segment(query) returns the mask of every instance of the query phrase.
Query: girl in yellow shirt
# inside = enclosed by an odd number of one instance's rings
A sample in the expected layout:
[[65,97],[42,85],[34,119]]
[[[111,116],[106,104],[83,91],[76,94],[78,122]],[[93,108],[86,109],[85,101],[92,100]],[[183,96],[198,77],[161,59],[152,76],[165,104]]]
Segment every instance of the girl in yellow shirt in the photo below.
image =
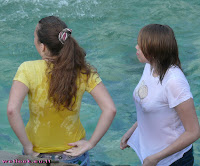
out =
[[[91,149],[96,145],[106,132],[111,124],[116,112],[114,104],[109,94],[103,84],[96,70],[85,61],[85,52],[78,44],[75,39],[71,36],[72,30],[68,28],[66,24],[58,18],[54,16],[50,16],[40,20],[36,27],[34,34],[34,43],[37,50],[43,60],[30,61],[22,63],[19,67],[14,79],[9,98],[7,112],[9,121],[12,128],[22,144],[24,149],[24,154],[43,157],[55,158],[67,163],[83,163],[80,165],[89,165],[89,160],[87,151]],[[85,140],[85,131],[80,121],[80,110],[82,97],[85,91],[89,92],[97,102],[102,111],[99,121],[93,134],[89,140]],[[25,128],[20,113],[20,111],[24,98],[28,94],[30,118]]]

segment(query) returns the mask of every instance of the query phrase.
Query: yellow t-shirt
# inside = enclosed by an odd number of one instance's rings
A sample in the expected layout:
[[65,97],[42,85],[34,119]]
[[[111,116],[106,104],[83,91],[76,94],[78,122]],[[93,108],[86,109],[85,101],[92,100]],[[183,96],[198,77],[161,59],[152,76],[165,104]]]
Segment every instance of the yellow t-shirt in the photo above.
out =
[[98,74],[92,73],[89,78],[87,83],[87,78],[86,74],[81,74],[77,81],[77,85],[78,87],[77,92],[76,101],[72,108],[73,112],[66,109],[62,111],[57,111],[53,105],[48,99],[48,91],[49,85],[47,82],[47,78],[45,73],[47,66],[45,60],[37,60],[35,61],[30,61],[22,63],[18,69],[14,79],[23,83],[29,88],[28,97],[29,102],[30,118],[26,126],[26,132],[29,139],[32,143],[34,147],[33,150],[40,153],[57,152],[66,150],[72,147],[68,146],[69,143],[75,142],[85,137],[85,131],[80,121],[80,110],[82,97],[85,91],[91,92],[93,88],[101,82],[101,79]]

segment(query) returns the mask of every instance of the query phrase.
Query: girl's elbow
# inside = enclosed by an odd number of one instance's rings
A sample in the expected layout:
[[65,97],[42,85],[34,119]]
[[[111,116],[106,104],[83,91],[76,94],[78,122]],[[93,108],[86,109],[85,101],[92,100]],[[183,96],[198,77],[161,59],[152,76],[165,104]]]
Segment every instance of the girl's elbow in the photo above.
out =
[[15,114],[15,110],[12,106],[8,106],[7,109],[7,114],[8,118],[9,116],[13,116]]
[[199,127],[197,135],[197,139],[199,139],[200,137],[200,127]]
[[199,128],[195,131],[193,131],[193,137],[195,141],[199,139],[200,137],[200,128]]
[[115,106],[111,106],[113,105],[102,108],[102,113],[108,115],[106,116],[110,116],[114,117],[115,116],[117,111],[116,110]]
[[114,116],[115,116],[117,111],[115,107],[114,106],[110,108],[110,113]]
[[12,116],[14,112],[12,109],[7,109],[7,116]]
[[101,108],[102,112],[108,115],[112,115],[115,116],[117,111],[116,110],[115,105],[111,103],[106,105],[105,105]]

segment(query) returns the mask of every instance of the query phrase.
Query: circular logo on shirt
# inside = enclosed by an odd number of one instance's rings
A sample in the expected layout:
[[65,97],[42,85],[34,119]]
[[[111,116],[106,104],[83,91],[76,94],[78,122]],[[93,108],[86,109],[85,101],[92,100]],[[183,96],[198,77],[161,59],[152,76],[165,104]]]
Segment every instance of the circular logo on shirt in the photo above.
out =
[[139,88],[138,89],[138,96],[141,98],[139,99],[144,99],[148,94],[148,88],[144,83],[144,82],[143,80]]

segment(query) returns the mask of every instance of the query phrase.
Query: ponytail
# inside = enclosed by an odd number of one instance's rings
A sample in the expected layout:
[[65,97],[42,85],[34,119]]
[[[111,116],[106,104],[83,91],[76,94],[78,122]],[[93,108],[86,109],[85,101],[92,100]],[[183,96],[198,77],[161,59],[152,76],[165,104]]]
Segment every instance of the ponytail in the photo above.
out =
[[[46,44],[52,55],[54,60],[47,62],[47,70],[46,72],[49,84],[49,89],[48,94],[49,98],[57,108],[59,110],[61,109],[61,105],[70,110],[72,110],[72,106],[73,106],[76,100],[76,95],[78,87],[77,86],[77,79],[80,73],[86,74],[88,78],[91,73],[91,66],[86,62],[85,58],[86,54],[84,50],[79,45],[75,39],[71,35],[71,31],[67,28],[66,24],[56,17],[52,16],[41,19],[39,23],[40,27],[38,30],[38,35],[39,41],[43,36],[48,37],[44,41],[43,39],[43,43]],[[42,37],[42,32],[45,32],[47,36],[43,35]],[[41,31],[43,27],[47,31]]]

